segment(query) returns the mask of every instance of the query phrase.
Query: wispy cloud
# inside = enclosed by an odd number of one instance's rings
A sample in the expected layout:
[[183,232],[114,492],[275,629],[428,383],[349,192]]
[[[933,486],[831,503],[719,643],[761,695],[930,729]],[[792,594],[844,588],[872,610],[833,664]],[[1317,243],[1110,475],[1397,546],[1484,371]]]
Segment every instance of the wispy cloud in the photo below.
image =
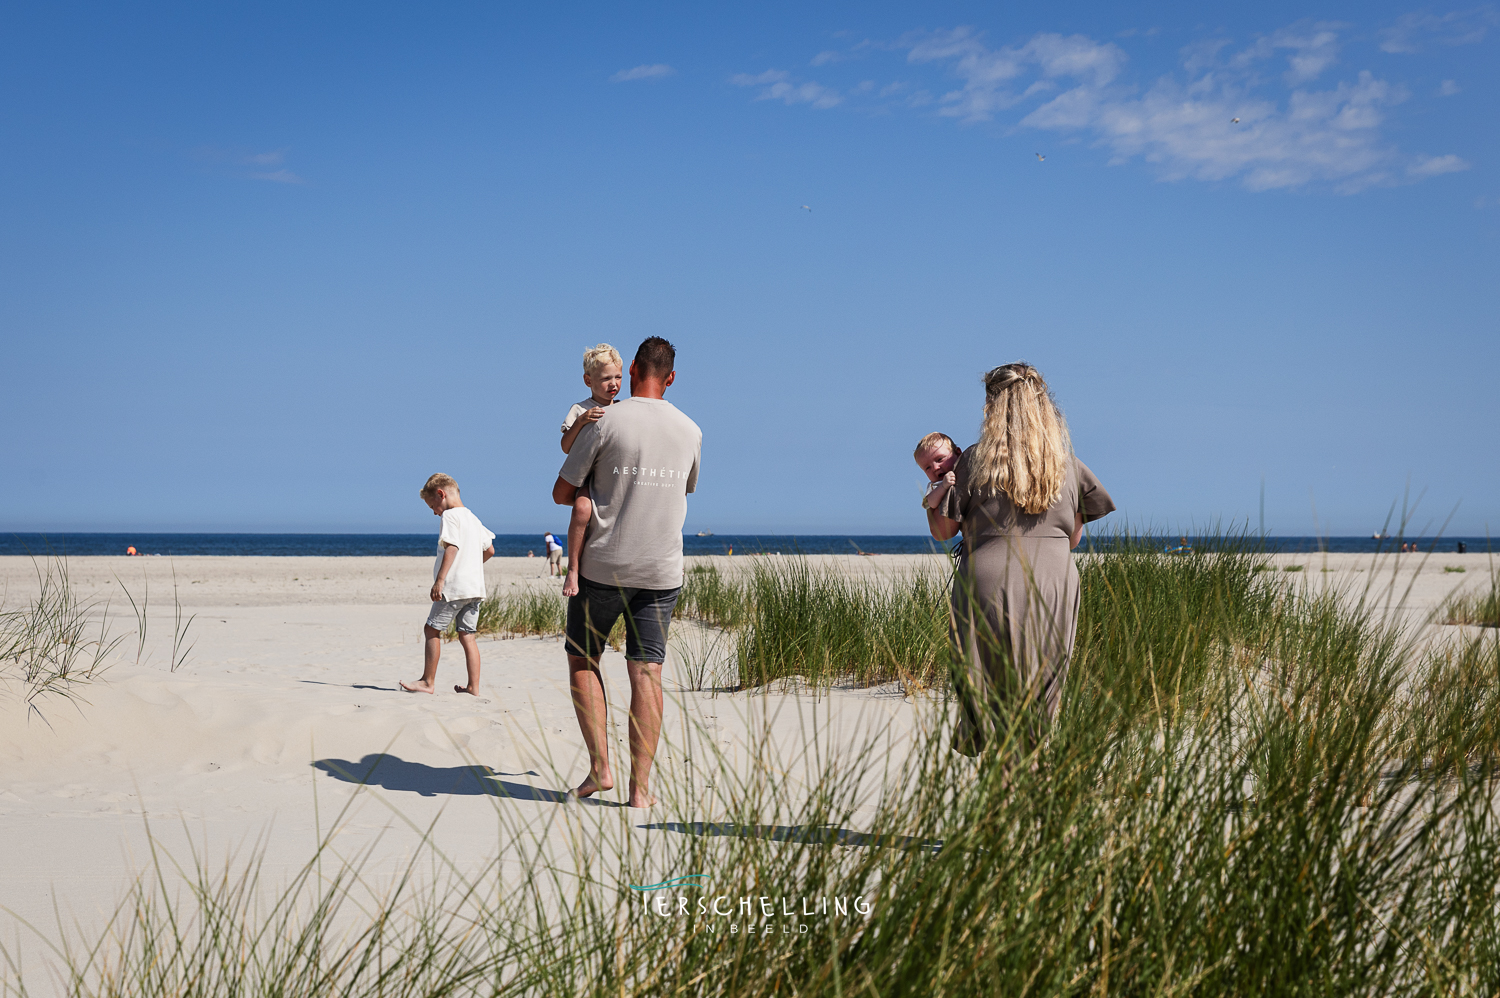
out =
[[1440,96],[1446,97],[1455,95],[1461,92],[1462,88],[1455,80],[1450,79],[1446,79],[1442,81],[1437,93]]
[[248,170],[231,169],[231,175],[243,179],[257,180],[298,185],[308,183],[305,179],[283,166],[286,158],[286,149],[257,152],[240,149],[227,149],[215,147],[200,147],[194,151],[194,157],[200,161],[230,168],[252,168]]
[[780,100],[788,105],[807,104],[819,109],[831,108],[841,103],[844,99],[840,92],[815,82],[794,83],[788,71],[769,69],[759,74],[736,74],[730,78],[730,83],[744,87],[761,87],[756,100]]
[[1457,155],[1450,154],[1436,157],[1421,156],[1406,171],[1414,177],[1430,177],[1448,173],[1459,172],[1470,169],[1471,164]]
[[1435,44],[1452,46],[1477,43],[1483,40],[1490,29],[1500,24],[1500,15],[1492,5],[1486,5],[1440,15],[1419,11],[1404,15],[1382,31],[1380,49],[1388,53],[1407,54],[1423,51],[1427,46]]
[[643,80],[659,79],[675,75],[676,71],[673,67],[667,64],[644,64],[628,69],[619,71],[610,77],[610,82],[616,83]]
[[306,180],[291,171],[286,169],[279,169],[274,171],[254,172],[248,174],[249,179],[261,180],[287,184],[305,184]]
[[[926,86],[902,78],[885,83],[868,79],[841,89],[775,69],[731,78],[736,85],[760,87],[757,98],[827,108],[840,104],[886,110],[931,105],[938,114],[970,124],[1001,120],[1014,127],[1078,138],[1109,151],[1111,163],[1146,162],[1165,180],[1233,181],[1255,191],[1322,185],[1347,193],[1382,184],[1409,183],[1470,167],[1458,155],[1416,156],[1402,153],[1384,134],[1388,111],[1411,96],[1407,88],[1367,70],[1340,70],[1348,24],[1302,21],[1238,44],[1228,38],[1202,38],[1179,51],[1179,69],[1145,84],[1128,78],[1129,55],[1119,45],[1080,34],[1038,33],[1022,44],[991,46],[981,32],[969,27],[911,34],[877,47],[904,54],[908,67],[929,76],[934,68],[958,84],[935,96]],[[1408,42],[1419,35],[1457,45],[1484,31],[1491,13],[1488,7],[1453,15],[1411,15],[1399,22]],[[838,54],[821,53],[814,65],[836,63]],[[1441,94],[1457,93],[1457,83],[1445,80]]]

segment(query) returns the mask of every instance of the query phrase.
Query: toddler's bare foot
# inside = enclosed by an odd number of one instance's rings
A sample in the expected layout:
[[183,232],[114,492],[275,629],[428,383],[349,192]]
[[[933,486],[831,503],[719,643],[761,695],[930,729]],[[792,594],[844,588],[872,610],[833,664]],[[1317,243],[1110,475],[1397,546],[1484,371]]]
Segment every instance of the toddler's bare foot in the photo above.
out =
[[422,693],[433,694],[435,691],[432,685],[422,680],[418,680],[413,682],[399,681],[398,684],[403,691],[411,693]]
[[599,776],[589,775],[573,792],[580,798],[586,798],[597,792],[609,790],[613,788],[612,776],[607,772]]
[[566,597],[571,597],[577,595],[579,591],[578,577],[577,573],[570,571],[566,576],[564,585],[562,589],[562,594]]

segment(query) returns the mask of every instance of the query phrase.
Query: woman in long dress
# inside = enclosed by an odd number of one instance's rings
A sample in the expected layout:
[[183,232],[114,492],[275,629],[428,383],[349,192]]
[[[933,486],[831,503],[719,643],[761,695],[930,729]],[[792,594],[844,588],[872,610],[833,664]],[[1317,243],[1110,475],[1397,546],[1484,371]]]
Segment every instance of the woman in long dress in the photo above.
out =
[[1080,599],[1079,576],[1071,552],[1081,538],[1084,524],[1115,510],[1114,503],[1089,468],[1074,456],[1066,423],[1040,372],[1023,362],[997,367],[985,376],[984,422],[979,441],[963,453],[955,470],[955,484],[928,517],[932,536],[944,541],[963,531],[966,554],[959,564],[952,593],[954,636],[961,656],[956,685],[962,709],[954,749],[970,756],[1011,739],[1021,750],[1034,746],[1058,710],[1074,643]]

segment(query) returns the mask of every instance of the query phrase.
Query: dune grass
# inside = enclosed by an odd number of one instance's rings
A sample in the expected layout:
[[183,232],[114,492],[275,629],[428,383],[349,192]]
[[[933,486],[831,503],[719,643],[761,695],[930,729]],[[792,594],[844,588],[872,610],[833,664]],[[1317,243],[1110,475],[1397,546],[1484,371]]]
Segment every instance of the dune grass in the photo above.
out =
[[[1500,989],[1500,840],[1494,803],[1500,726],[1496,643],[1476,641],[1429,656],[1358,604],[1341,604],[1257,572],[1257,556],[1230,548],[1208,558],[1177,558],[1126,550],[1086,560],[1077,650],[1061,716],[1036,749],[998,749],[975,762],[950,752],[950,715],[939,698],[917,698],[918,733],[892,748],[886,732],[864,728],[853,744],[831,745],[816,722],[790,750],[762,729],[740,757],[713,754],[712,738],[683,734],[696,766],[656,785],[664,801],[648,815],[568,806],[559,816],[575,833],[561,854],[547,852],[519,806],[495,799],[507,866],[463,871],[431,845],[395,876],[320,854],[270,907],[256,907],[256,862],[216,872],[194,856],[185,895],[167,874],[142,879],[103,938],[60,948],[67,994],[80,996],[795,995],[1489,995]],[[841,637],[796,619],[792,597],[826,600],[817,610],[857,618],[809,568],[793,566],[742,583],[761,646],[837,668]],[[922,633],[935,592],[913,589],[910,630]],[[874,607],[897,591],[885,584],[849,582]],[[633,889],[700,872],[698,880],[648,891]],[[735,699],[751,708],[777,699],[755,692]]]
[[1442,615],[1446,623],[1455,624],[1466,624],[1500,628],[1500,580],[1492,576],[1491,583],[1487,591],[1483,590],[1456,597],[1444,605]]
[[107,603],[80,599],[69,583],[66,560],[52,559],[36,563],[37,593],[13,610],[0,607],[0,674],[17,682],[29,716],[41,716],[43,701],[53,697],[72,702],[81,696],[83,688],[96,679],[124,635],[111,637]]

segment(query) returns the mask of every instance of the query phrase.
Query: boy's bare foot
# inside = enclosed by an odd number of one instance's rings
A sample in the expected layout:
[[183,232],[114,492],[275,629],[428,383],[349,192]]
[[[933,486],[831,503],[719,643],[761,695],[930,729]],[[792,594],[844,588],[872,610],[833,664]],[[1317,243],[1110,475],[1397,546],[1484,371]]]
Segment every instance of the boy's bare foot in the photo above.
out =
[[577,595],[579,591],[578,574],[570,570],[565,579],[564,585],[562,589],[562,594],[566,597],[571,597]]
[[580,798],[586,798],[597,792],[609,790],[613,788],[612,776],[607,773],[599,777],[590,774],[573,792]]
[[648,808],[653,806],[658,802],[656,797],[632,785],[629,796],[629,806],[633,808]]
[[477,689],[472,689],[467,686],[462,686],[455,684],[454,689],[454,693],[470,694],[478,697]]
[[432,685],[427,683],[422,680],[418,680],[411,683],[404,681],[399,681],[398,684],[403,691],[410,693],[421,693],[434,694],[435,691]]

